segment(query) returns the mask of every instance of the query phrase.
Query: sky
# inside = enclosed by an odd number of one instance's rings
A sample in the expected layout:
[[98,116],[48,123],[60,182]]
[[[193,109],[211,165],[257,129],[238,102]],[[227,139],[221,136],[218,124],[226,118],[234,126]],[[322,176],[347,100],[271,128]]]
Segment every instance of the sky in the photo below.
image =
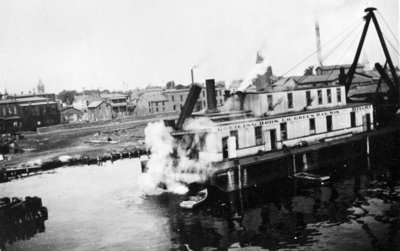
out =
[[[245,78],[255,65],[256,54],[259,50],[272,67],[274,75],[291,75],[302,74],[307,66],[318,65],[316,52],[315,21],[319,22],[323,56],[330,54],[323,64],[352,63],[363,25],[364,8],[373,6],[378,9],[377,17],[385,34],[399,53],[399,0],[324,0],[242,0],[107,0],[34,0],[28,1],[0,0],[0,92],[17,93],[32,91],[41,78],[47,92],[58,92],[65,89],[70,90],[97,89],[122,90],[155,85],[164,86],[166,82],[174,80],[178,85],[191,83],[190,69],[194,68],[195,82],[202,82],[211,78],[228,81]],[[364,51],[359,61],[372,64],[385,61],[375,31],[371,25],[367,38]],[[398,53],[393,53],[392,46],[388,45],[392,53],[394,63],[399,64]],[[381,14],[389,26],[390,31],[382,20]],[[338,45],[336,50],[329,52]]]

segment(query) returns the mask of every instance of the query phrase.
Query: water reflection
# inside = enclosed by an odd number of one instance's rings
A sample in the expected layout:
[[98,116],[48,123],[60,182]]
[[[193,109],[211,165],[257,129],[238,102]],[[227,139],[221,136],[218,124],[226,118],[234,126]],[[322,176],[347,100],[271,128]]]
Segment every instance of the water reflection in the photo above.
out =
[[102,166],[80,166],[57,169],[54,173],[42,175],[0,184],[0,192],[6,196],[33,194],[40,196],[51,211],[51,216],[46,223],[46,233],[43,219],[10,226],[0,225],[1,244],[11,250],[57,250],[74,249],[95,250],[100,249],[135,250],[226,250],[235,247],[253,246],[271,250],[282,249],[321,249],[340,250],[354,247],[361,250],[377,248],[397,249],[400,245],[398,242],[400,206],[395,203],[400,201],[400,188],[397,182],[397,163],[392,168],[372,158],[370,169],[366,164],[366,159],[342,163],[321,171],[331,175],[333,181],[323,186],[317,186],[311,183],[302,183],[287,179],[265,185],[254,186],[240,192],[224,193],[211,189],[209,199],[196,210],[184,210],[178,207],[183,196],[168,194],[156,196],[144,196],[137,184],[137,178],[140,174],[140,162],[135,159],[106,163]]
[[6,197],[1,199],[2,203],[2,207],[0,209],[0,246],[1,250],[5,250],[6,244],[12,244],[15,242],[23,240],[28,240],[36,235],[36,234],[45,232],[45,226],[44,222],[48,219],[48,215],[47,208],[42,206],[41,198],[35,197],[26,197],[24,202],[22,199],[14,198],[10,199]]
[[[322,236],[325,229],[342,228],[352,228],[361,236],[352,240],[356,246],[369,249],[378,247],[374,236],[369,229],[372,223],[378,229],[385,229],[373,218],[377,215],[367,210],[377,211],[384,210],[380,208],[373,209],[367,207],[371,204],[371,194],[369,190],[376,181],[370,179],[373,171],[359,167],[367,160],[359,161],[359,165],[350,167],[348,163],[343,163],[333,170],[336,174],[331,182],[323,186],[307,183],[302,183],[288,179],[263,185],[254,186],[245,190],[229,193],[214,191],[214,195],[201,210],[193,211],[182,211],[174,216],[171,220],[172,230],[180,236],[172,241],[176,243],[187,244],[190,249],[197,250],[202,250],[207,247],[216,247],[222,251],[234,246],[247,247],[245,246],[259,247],[271,250],[282,249],[296,249],[302,247],[317,248],[321,239],[326,237],[329,242],[337,242],[335,247],[340,248],[341,236]],[[382,170],[378,169],[378,173],[372,176],[378,176],[385,180],[382,184],[387,187],[398,182],[389,168],[385,170],[386,176],[380,176]],[[399,234],[399,227],[392,227],[391,234]],[[353,212],[352,208],[364,210],[362,214]],[[368,220],[367,216],[374,216]]]

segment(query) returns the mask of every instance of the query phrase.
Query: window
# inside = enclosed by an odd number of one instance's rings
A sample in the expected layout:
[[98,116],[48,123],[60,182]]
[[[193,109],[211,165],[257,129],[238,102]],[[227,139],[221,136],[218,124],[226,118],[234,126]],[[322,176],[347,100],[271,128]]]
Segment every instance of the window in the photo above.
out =
[[176,108],[176,105],[173,105],[173,109],[175,112]]
[[206,101],[203,101],[203,106],[206,107]]
[[288,93],[288,97],[287,95],[288,101],[288,108],[293,108],[293,94],[292,93]]
[[350,113],[351,127],[356,127],[356,119],[355,112],[352,112]]
[[158,107],[158,102],[156,102],[156,106]]
[[332,130],[332,116],[327,116],[326,119],[327,128],[327,132],[331,132]]
[[171,98],[174,103],[174,96],[172,94]]
[[156,107],[156,112],[158,112],[158,107]]
[[162,106],[166,105],[165,104],[164,100],[162,103]]
[[331,89],[327,89],[327,102],[330,103],[332,102],[331,95]]
[[236,130],[232,131],[230,131],[230,135],[231,137],[234,136],[236,141],[236,149],[240,148],[239,147],[238,135],[238,131]]
[[219,96],[223,95],[221,94],[221,90],[217,91],[219,92]]
[[271,111],[273,110],[273,99],[272,95],[268,95],[267,97],[268,105],[268,110]]
[[256,128],[255,126],[255,137],[256,145],[261,145],[263,143],[262,140],[262,133],[261,126],[257,126]]
[[310,91],[306,91],[306,96],[307,106],[311,106],[312,102],[311,95]]
[[339,88],[336,89],[337,93],[337,101],[338,103],[341,102],[341,89]]
[[315,120],[316,119],[313,118],[309,119],[310,134],[311,136],[311,134],[315,134],[316,133],[315,126]]
[[322,94],[322,90],[318,90],[318,104],[320,104],[320,106],[323,102]]
[[222,107],[223,103],[223,100],[221,98],[220,100],[220,104]]
[[205,96],[205,91],[203,89],[202,94],[204,98]]
[[281,139],[282,140],[286,140],[287,138],[287,125],[285,121],[284,123],[280,123]]
[[180,100],[183,101],[183,95],[181,93],[180,97]]

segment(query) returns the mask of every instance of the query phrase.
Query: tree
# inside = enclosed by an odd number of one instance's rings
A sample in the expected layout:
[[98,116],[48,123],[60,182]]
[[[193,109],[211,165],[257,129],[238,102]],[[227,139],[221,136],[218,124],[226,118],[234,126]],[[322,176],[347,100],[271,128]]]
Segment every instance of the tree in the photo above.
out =
[[313,75],[314,66],[311,66],[307,67],[304,71],[304,76]]
[[77,92],[74,90],[64,90],[57,94],[57,98],[63,102],[61,103],[67,103],[65,104],[70,105],[72,104],[74,100],[74,96],[75,96]]

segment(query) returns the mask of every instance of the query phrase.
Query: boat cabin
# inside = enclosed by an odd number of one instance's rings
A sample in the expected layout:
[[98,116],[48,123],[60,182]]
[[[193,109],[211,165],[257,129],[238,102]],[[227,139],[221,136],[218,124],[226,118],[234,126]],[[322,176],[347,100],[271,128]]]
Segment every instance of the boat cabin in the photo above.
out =
[[[282,91],[261,91],[238,92],[227,98],[225,110],[220,112],[213,107],[209,107],[210,112],[196,113],[192,114],[192,122],[187,121],[185,125],[172,133],[179,143],[180,147],[188,152],[189,158],[196,158],[200,160],[218,162],[228,159],[250,156],[262,152],[274,151],[292,147],[305,145],[347,137],[373,129],[373,107],[370,103],[346,104],[345,87],[340,85],[330,85],[330,86],[307,88],[295,88]],[[213,92],[213,80],[206,80],[208,91]],[[213,98],[211,93],[208,98]],[[194,124],[193,121],[200,121]]]

